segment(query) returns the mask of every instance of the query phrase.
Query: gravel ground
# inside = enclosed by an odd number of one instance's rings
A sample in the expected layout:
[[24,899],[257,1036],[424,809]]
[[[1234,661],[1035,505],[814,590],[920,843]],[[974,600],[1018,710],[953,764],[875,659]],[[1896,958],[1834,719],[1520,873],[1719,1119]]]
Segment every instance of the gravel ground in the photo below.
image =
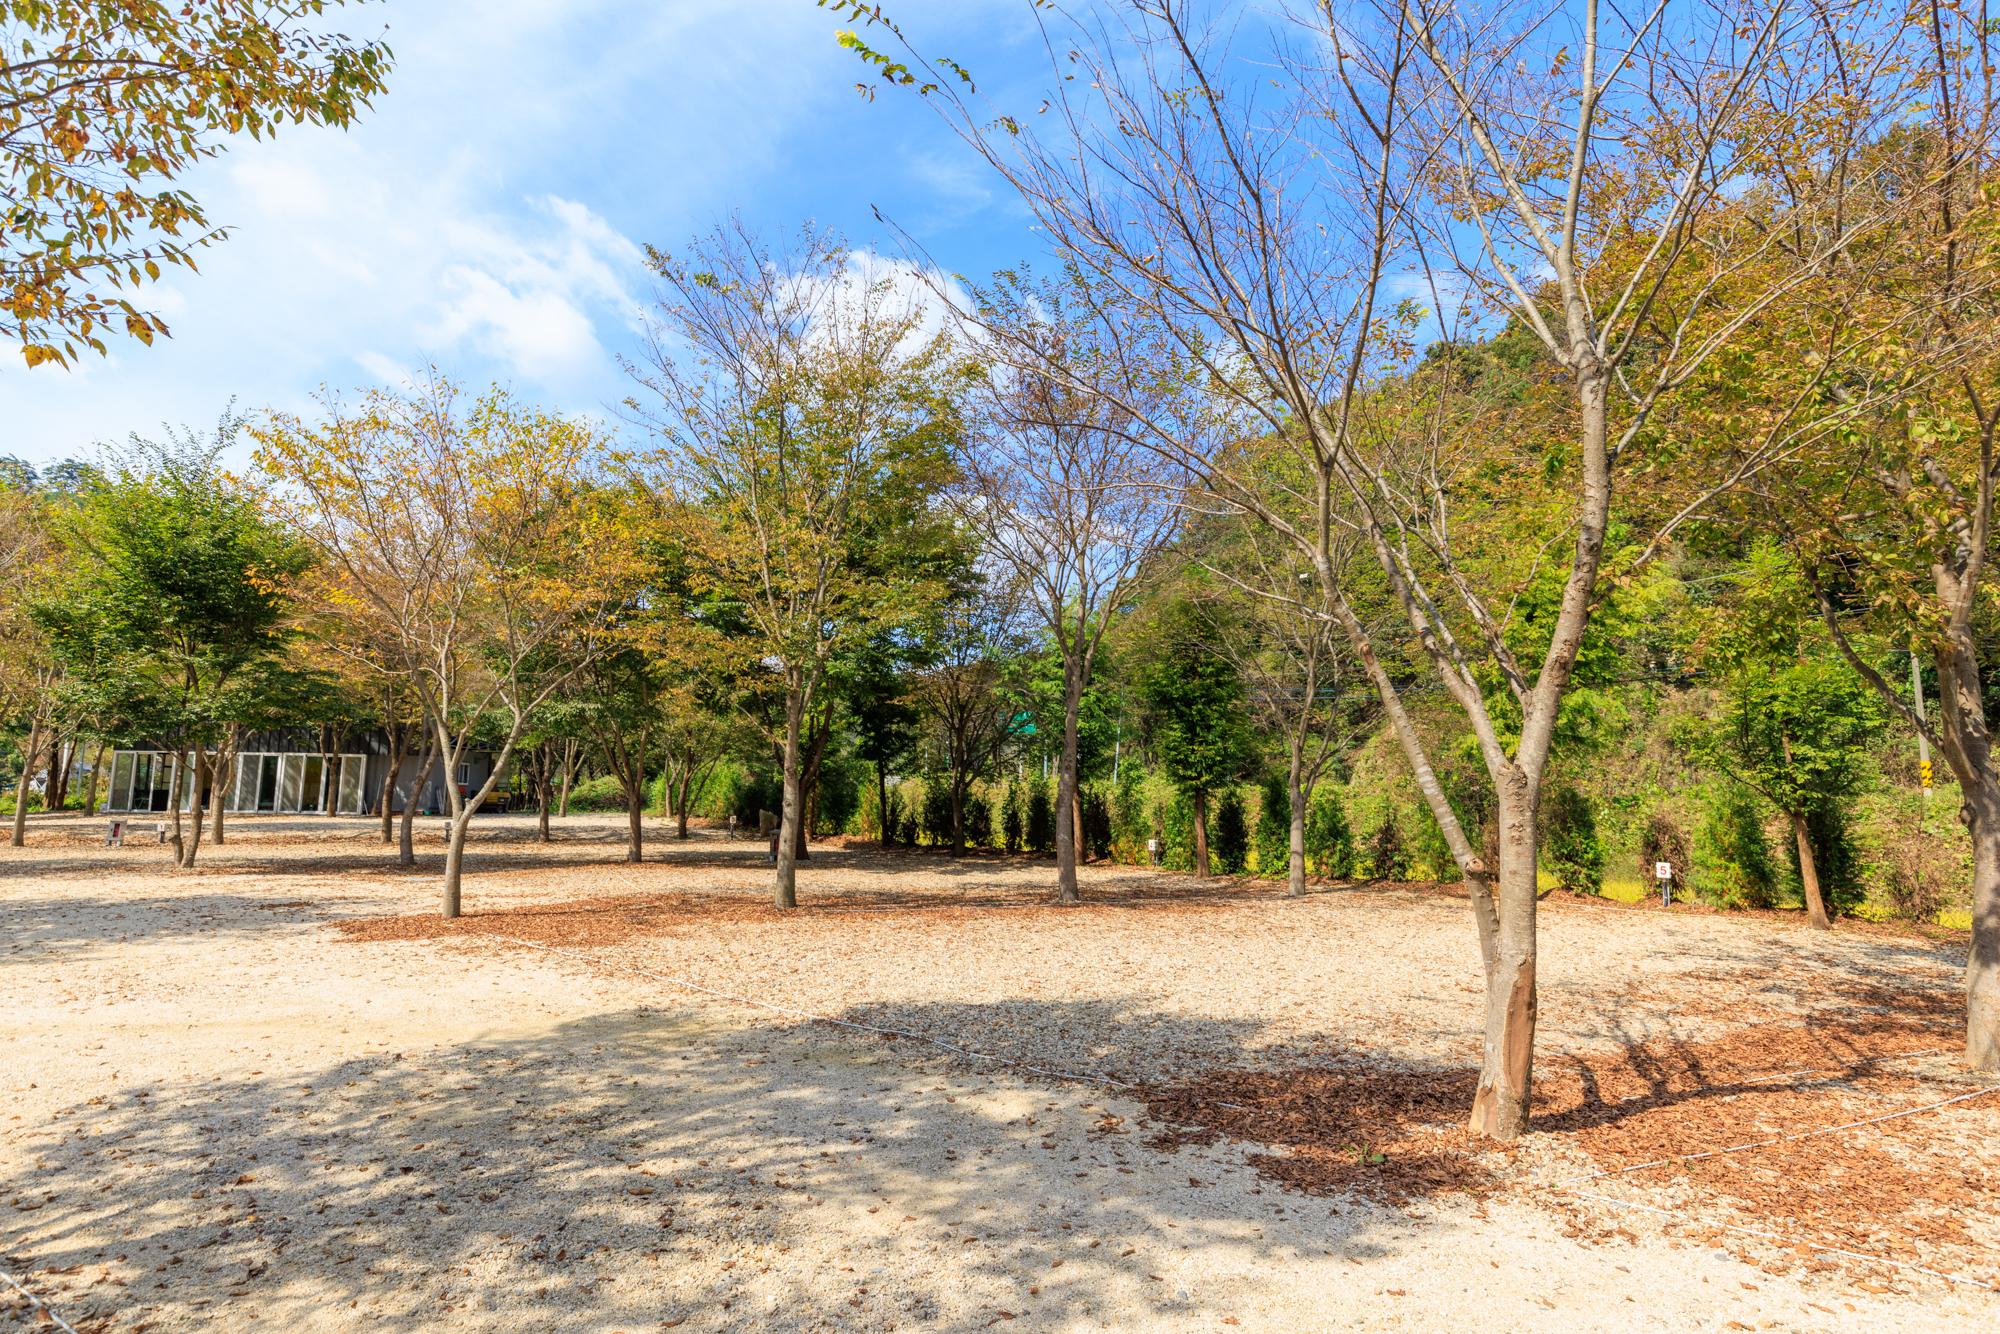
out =
[[[1650,1329],[1945,1330],[1989,1326],[1999,1306],[1982,1291],[1860,1265],[1781,1273],[1782,1248],[1707,1243],[1640,1213],[1582,1215],[1542,1186],[1592,1163],[1554,1133],[1490,1158],[1509,1185],[1481,1200],[1441,1195],[1401,1207],[1286,1191],[1250,1163],[1260,1143],[1152,1148],[1145,1102],[1108,1084],[1051,1077],[701,994],[608,963],[858,1024],[923,1033],[992,1057],[1152,1085],[1355,1058],[1414,1074],[1461,1069],[1476,1055],[1480,994],[1465,906],[1435,892],[1326,890],[1302,900],[1120,868],[1086,868],[1084,909],[1046,908],[1050,864],[814,849],[794,916],[766,911],[762,846],[704,838],[620,863],[623,817],[571,817],[555,846],[526,842],[527,820],[483,821],[468,862],[463,930],[437,936],[427,914],[442,848],[428,829],[417,869],[400,871],[359,821],[243,819],[193,874],[176,873],[158,846],[90,847],[100,823],[48,819],[0,864],[0,1034],[9,1056],[0,1107],[0,1269],[22,1279],[77,1329],[771,1330]],[[1746,1023],[1801,1022],[1872,999],[1924,1014],[1952,996],[1963,951],[1921,940],[1551,904],[1542,917],[1543,1059],[1726,1034]],[[1952,1129],[1992,1140],[1995,1114],[1972,1103]],[[596,962],[487,938],[497,933],[586,955]]]

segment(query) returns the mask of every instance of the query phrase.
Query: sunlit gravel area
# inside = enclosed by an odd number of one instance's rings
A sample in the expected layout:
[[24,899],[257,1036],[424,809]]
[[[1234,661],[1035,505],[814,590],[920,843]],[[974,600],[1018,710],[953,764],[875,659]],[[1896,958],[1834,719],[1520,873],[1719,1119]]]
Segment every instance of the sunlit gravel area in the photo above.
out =
[[[28,847],[0,852],[1,1266],[76,1330],[1061,1330],[1973,1330],[2000,1313],[1987,1289],[1779,1244],[1574,1197],[1554,1185],[1611,1164],[1605,1119],[1475,1155],[1479,1191],[1304,1190],[1273,1165],[1296,1151],[1281,1128],[1178,1136],[1152,1103],[1228,1071],[1349,1070],[1416,1084],[1459,1077],[1477,1061],[1481,992],[1465,903],[1433,887],[1321,887],[1297,901],[1260,882],[1194,881],[1127,867],[1086,867],[1083,908],[1053,908],[1049,861],[815,847],[791,914],[767,907],[770,874],[760,842],[654,837],[641,864],[625,863],[622,815],[562,820],[548,845],[518,816],[478,824],[458,923],[436,920],[440,826],[422,829],[417,867],[401,869],[368,821],[246,818],[185,873],[154,843],[104,849],[98,821],[38,819]],[[1786,926],[1551,901],[1542,913],[1542,1067],[1826,1025],[1865,1013],[1912,1033],[1947,1032],[1963,947],[1856,929],[1817,937]],[[1975,1093],[1943,1050],[1920,1057],[1885,1098]],[[1951,1270],[1997,1282],[1986,1200],[1976,1200]],[[1935,1122],[1935,1133],[1994,1144],[2000,1109],[1972,1099]],[[42,1308],[0,1292],[0,1320],[41,1328]],[[1673,1112],[1692,1125],[1711,1106],[1690,1100]],[[1666,1199],[1633,1177],[1627,1202]]]

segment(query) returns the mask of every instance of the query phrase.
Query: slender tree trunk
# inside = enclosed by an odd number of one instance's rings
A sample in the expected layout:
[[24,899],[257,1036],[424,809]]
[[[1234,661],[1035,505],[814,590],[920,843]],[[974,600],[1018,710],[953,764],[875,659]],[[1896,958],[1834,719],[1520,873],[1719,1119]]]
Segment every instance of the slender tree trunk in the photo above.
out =
[[42,720],[38,714],[32,721],[28,741],[23,753],[23,765],[17,785],[15,809],[11,843],[15,847],[24,847],[29,783],[41,748]]
[[961,774],[954,772],[951,789],[953,840],[950,855],[955,858],[963,858],[965,851],[964,821],[965,793],[960,782]]
[[100,776],[103,766],[103,758],[108,748],[100,739],[93,756],[92,769],[87,789],[85,813],[87,818],[97,815],[97,797]]
[[226,811],[228,793],[232,790],[241,738],[240,725],[232,724],[225,732],[223,742],[219,745],[211,780],[212,837],[217,846],[226,846]]
[[1288,897],[1302,897],[1305,893],[1305,830],[1307,811],[1305,795],[1302,789],[1302,739],[1295,733],[1292,738],[1288,777],[1289,823]]
[[69,775],[74,759],[73,749],[77,734],[69,733],[60,737],[55,746],[50,781],[51,797],[47,804],[50,811],[61,812],[66,804],[69,785]]
[[421,794],[435,768],[439,752],[435,740],[427,738],[421,767],[411,786],[410,794],[404,799],[400,834],[399,865],[406,868],[415,865],[413,845],[413,822]]
[[802,690],[795,687],[786,694],[786,730],[782,761],[783,789],[774,890],[775,906],[782,910],[796,907],[796,856],[795,839],[802,813],[800,784],[801,736],[805,706]]
[[1194,793],[1192,801],[1194,809],[1195,871],[1198,877],[1207,878],[1211,875],[1207,831],[1208,794],[1204,792]]
[[878,785],[878,815],[879,843],[885,849],[893,845],[893,830],[888,808],[885,761],[878,759],[877,763]]
[[628,826],[628,840],[627,863],[643,863],[643,837],[644,801],[643,780],[641,776],[637,789],[627,801]]
[[1078,844],[1074,807],[1076,798],[1078,734],[1080,714],[1080,700],[1083,687],[1082,673],[1074,663],[1065,662],[1065,703],[1064,724],[1054,816],[1058,870],[1058,900],[1069,906],[1080,902],[1077,868]]
[[169,841],[174,853],[176,864],[182,866],[185,850],[182,815],[183,792],[187,773],[187,749],[175,751],[173,764],[170,773],[170,797],[169,808],[172,818],[172,833]]
[[394,810],[396,789],[407,757],[411,729],[406,725],[390,724],[391,755],[380,796],[381,828],[381,841],[386,845],[394,840]]
[[689,826],[691,802],[695,794],[699,773],[694,751],[691,746],[686,757],[687,761],[681,776],[679,789],[676,796],[677,818],[677,836],[681,841],[689,838]]
[[1831,930],[1820,884],[1807,822],[1803,815],[1795,812],[1786,812],[1793,831],[1799,858],[1802,884],[1809,925],[1814,930]]
[[538,837],[540,842],[547,843],[552,841],[550,829],[550,816],[553,799],[552,771],[554,766],[554,751],[551,743],[544,743],[538,750],[534,778],[538,810]]
[[810,860],[809,839],[816,826],[821,775],[826,748],[832,732],[830,711],[819,728],[810,730],[811,742],[808,755],[801,761],[800,794],[800,807],[802,814],[794,839],[796,858],[801,861]]
[[185,869],[191,869],[195,864],[202,838],[203,824],[202,796],[205,788],[212,786],[209,752],[198,746],[192,753],[193,792],[191,797],[192,831],[180,864]]
[[568,803],[578,754],[579,743],[573,740],[566,740],[563,744],[563,758],[562,777],[558,815],[566,820]]

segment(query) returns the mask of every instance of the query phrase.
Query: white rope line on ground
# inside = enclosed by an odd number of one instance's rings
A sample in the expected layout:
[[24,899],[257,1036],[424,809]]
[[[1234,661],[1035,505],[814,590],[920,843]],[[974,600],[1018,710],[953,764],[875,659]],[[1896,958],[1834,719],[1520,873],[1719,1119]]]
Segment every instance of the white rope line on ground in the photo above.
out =
[[1837,1067],[1805,1069],[1738,1082],[1734,1084],[1708,1087],[1741,1087],[1806,1075],[1857,1068],[1862,1065],[1873,1064],[1912,1058],[1918,1056],[1943,1052],[1944,1048],[1929,1048],[1903,1053],[1864,1059]]
[[1675,1156],[1618,1169],[1613,1169],[1566,1178],[1558,1186],[1574,1181],[1589,1180],[1632,1172],[1669,1164],[1700,1160],[1870,1125],[1934,1110],[2000,1091],[2000,1084],[1930,1104],[1852,1122],[1701,1153]]
[[1969,1276],[1949,1274],[1915,1265],[1842,1249],[1824,1246],[1775,1233],[1726,1223],[1713,1222],[1683,1212],[1578,1190],[1566,1185],[1559,1184],[1546,1189],[1557,1189],[1573,1195],[1627,1209],[1642,1210],[1698,1224],[1784,1243],[1796,1247],[1805,1247],[1816,1253],[1840,1256],[1923,1274],[1950,1282],[1970,1285],[1990,1291],[2000,1291],[1993,1285]]
[[75,1329],[54,1312],[53,1308],[44,1300],[33,1293],[19,1281],[4,1271],[0,1271],[0,1279],[3,1279],[29,1300],[42,1316],[69,1334],[78,1334]]

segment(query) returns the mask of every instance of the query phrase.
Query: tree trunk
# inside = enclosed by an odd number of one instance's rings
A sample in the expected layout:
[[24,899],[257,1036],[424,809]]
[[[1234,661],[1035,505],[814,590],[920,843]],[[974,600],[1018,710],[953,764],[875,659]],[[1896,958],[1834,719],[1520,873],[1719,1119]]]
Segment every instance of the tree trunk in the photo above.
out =
[[1531,1097],[1533,1048],[1538,1010],[1536,971],[1537,846],[1535,816],[1539,794],[1520,765],[1511,763],[1502,770],[1498,784],[1500,848],[1497,905],[1475,878],[1470,878],[1486,983],[1485,1027],[1481,1076],[1469,1121],[1470,1129],[1500,1139],[1512,1139],[1528,1128]]
[[1966,968],[1967,1022],[1966,1063],[1975,1070],[2000,1073],[2000,784],[1989,780],[1967,790],[1961,816],[1968,823],[1973,843],[1973,932]]
[[[1972,935],[1966,967],[1967,1027],[1966,1063],[1971,1069],[2000,1073],[2000,773],[1996,773],[1983,707],[1983,694],[1976,644],[1969,630],[1969,617],[1960,616],[1950,635],[1935,650],[1940,700],[1938,738],[1961,789],[1960,822],[1967,828],[1973,847]],[[1970,606],[1970,591],[1938,572],[1939,591],[1946,604]]]
[[192,753],[193,789],[191,800],[192,814],[192,833],[180,862],[183,869],[190,869],[194,866],[202,839],[203,821],[202,799],[205,788],[212,786],[209,753],[203,748],[197,747]]
[[33,719],[27,745],[23,753],[23,765],[17,786],[12,838],[12,847],[25,847],[26,805],[29,792],[29,784],[41,746],[42,721],[39,715]]
[[694,751],[691,746],[676,795],[677,837],[685,841],[689,836],[690,805],[695,792],[698,775],[698,767]]
[[800,761],[801,731],[805,706],[802,690],[795,688],[786,693],[786,730],[782,762],[783,788],[774,890],[774,905],[781,910],[796,908],[796,852],[795,841],[802,812],[800,785]]
[[182,805],[187,767],[187,751],[183,749],[175,752],[170,774],[170,792],[169,809],[172,816],[172,833],[169,840],[177,866],[183,864],[185,841],[183,834]]
[[394,840],[394,809],[396,789],[407,758],[412,729],[407,724],[390,726],[391,756],[380,797],[382,824],[382,842],[386,845]]
[[573,740],[566,740],[563,744],[563,758],[562,777],[558,815],[566,819],[568,802],[574,775],[579,743]]
[[645,774],[650,728],[644,725],[637,732],[636,747],[626,744],[629,738],[621,731],[615,731],[604,752],[617,772],[621,788],[625,795],[628,820],[627,863],[643,863],[643,826],[645,799]]
[[951,790],[953,837],[950,855],[955,858],[962,858],[965,852],[964,817],[965,793],[960,784],[961,775],[954,772]]
[[877,762],[878,782],[878,818],[879,844],[885,849],[893,845],[893,836],[887,800],[886,773],[885,762],[879,758]]
[[218,749],[210,780],[211,789],[212,837],[217,846],[226,846],[226,819],[227,793],[232,784],[240,741],[240,726],[232,724]]
[[1825,907],[1807,823],[1803,815],[1795,812],[1787,812],[1793,831],[1799,858],[1802,884],[1809,926],[1817,930],[1830,930],[1830,922]]
[[1076,798],[1078,737],[1082,675],[1074,663],[1065,662],[1065,714],[1054,816],[1058,869],[1058,894],[1060,903],[1070,905],[1080,903],[1077,869],[1078,842],[1074,808]]
[[69,773],[74,761],[73,749],[76,739],[74,733],[61,736],[55,745],[49,785],[50,797],[46,804],[51,812],[60,812],[66,804],[69,784]]
[[1195,854],[1195,872],[1199,877],[1208,878],[1211,874],[1206,824],[1207,820],[1208,796],[1207,792],[1199,792],[1193,795]]
[[404,801],[400,834],[399,865],[407,868],[415,865],[413,846],[413,823],[419,798],[436,765],[439,750],[434,739],[427,739],[423,753],[423,763],[411,786],[410,794]]
[[97,812],[97,796],[100,776],[103,766],[103,758],[108,748],[101,740],[94,752],[89,783],[87,788],[85,814],[87,818],[94,817]]
[[461,881],[466,837],[472,811],[460,800],[460,808],[452,814],[442,897],[441,915],[449,920],[461,916]]
[[832,718],[829,712],[819,727],[810,731],[812,740],[809,754],[801,760],[799,785],[801,817],[793,837],[795,856],[799,861],[810,860],[809,839],[816,825],[821,776],[826,748],[831,735]]
[[1305,893],[1305,829],[1307,813],[1306,799],[1301,784],[1301,739],[1295,734],[1292,740],[1288,778],[1289,822],[1288,897],[1302,897]]
[[552,841],[550,829],[550,814],[554,795],[551,774],[554,764],[553,750],[546,742],[539,751],[534,777],[538,811],[538,840],[546,844]]

